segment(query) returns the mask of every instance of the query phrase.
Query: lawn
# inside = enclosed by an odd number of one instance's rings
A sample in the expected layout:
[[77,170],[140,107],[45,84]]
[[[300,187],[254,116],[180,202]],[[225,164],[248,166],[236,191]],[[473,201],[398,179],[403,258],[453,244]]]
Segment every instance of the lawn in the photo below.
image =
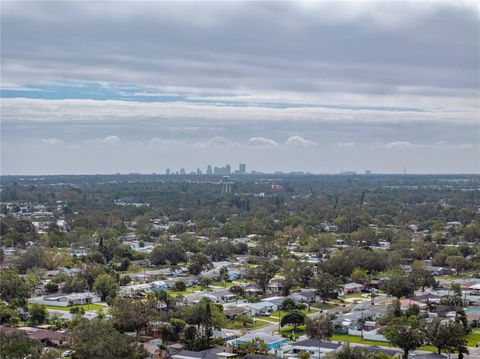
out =
[[[354,336],[346,334],[334,334],[331,338],[332,341],[345,342],[364,344],[388,347],[394,347],[394,346],[387,342],[367,340],[363,339],[359,336]],[[418,349],[422,350],[436,352],[437,350],[435,347],[431,346],[423,346]]]
[[280,331],[276,331],[277,333],[279,332],[282,336],[286,338],[291,338],[293,335],[295,340],[304,335],[305,335],[305,326],[302,325],[302,326],[297,327],[297,329],[295,331],[293,327],[289,327],[281,328]]
[[223,288],[224,287],[231,287],[235,285],[233,282],[226,282],[220,281],[218,282],[214,282],[210,285],[214,286],[221,287]]
[[92,311],[108,309],[108,307],[103,305],[95,304],[90,304],[86,305],[71,306],[63,307],[50,305],[46,305],[44,306],[48,309],[56,310],[69,311],[73,308],[82,308],[86,311]]
[[347,294],[342,297],[344,299],[367,299],[360,293],[354,293],[350,294]]
[[474,328],[472,332],[467,335],[467,345],[470,346],[476,346],[478,342],[479,344],[480,342],[480,328]]

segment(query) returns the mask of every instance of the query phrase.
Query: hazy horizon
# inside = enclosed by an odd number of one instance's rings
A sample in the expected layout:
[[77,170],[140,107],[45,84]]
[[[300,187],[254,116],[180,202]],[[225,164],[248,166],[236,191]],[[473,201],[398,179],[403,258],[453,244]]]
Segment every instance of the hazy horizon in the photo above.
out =
[[333,174],[343,171],[401,174],[406,166],[407,174],[478,174],[480,169],[480,10],[476,2],[178,2],[55,2],[3,1],[1,6],[1,175],[14,175],[152,173],[163,174],[166,168],[193,170],[230,163],[233,171],[246,162],[248,171],[298,171]]

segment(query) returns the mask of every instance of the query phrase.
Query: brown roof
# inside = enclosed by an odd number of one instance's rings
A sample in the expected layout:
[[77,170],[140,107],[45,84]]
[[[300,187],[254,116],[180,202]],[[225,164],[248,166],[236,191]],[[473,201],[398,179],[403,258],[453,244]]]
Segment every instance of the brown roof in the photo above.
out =
[[50,340],[63,341],[65,337],[65,334],[60,332],[48,330],[39,329],[29,334],[29,338],[41,341],[46,340]]

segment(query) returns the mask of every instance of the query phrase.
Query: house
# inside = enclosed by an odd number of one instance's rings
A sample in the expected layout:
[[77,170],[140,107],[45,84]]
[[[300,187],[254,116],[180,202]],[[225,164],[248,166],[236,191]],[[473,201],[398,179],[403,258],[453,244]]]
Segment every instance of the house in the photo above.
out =
[[75,305],[79,305],[92,304],[101,302],[101,298],[97,294],[89,292],[85,292],[83,293],[74,293],[66,294],[58,293],[49,295],[45,295],[42,297],[37,297],[29,299],[29,303],[55,306],[64,307]]
[[216,291],[210,292],[205,292],[201,295],[208,298],[217,303],[223,303],[233,301],[236,299],[236,295],[233,293],[227,290],[220,290]]
[[174,359],[225,359],[229,358],[230,359],[234,359],[238,357],[237,354],[227,352],[225,347],[218,347],[216,348],[208,349],[196,352],[192,351],[183,350],[175,354],[170,358]]
[[261,298],[261,302],[268,302],[272,303],[278,307],[276,308],[280,308],[283,304],[284,300],[285,302],[286,297],[282,296],[275,296],[273,297],[269,297],[262,299]]
[[269,351],[273,351],[281,347],[285,343],[287,342],[287,339],[281,336],[264,333],[248,333],[243,336],[233,340],[232,343],[237,346],[245,343],[253,341],[258,339],[264,341]]
[[329,343],[323,342],[317,339],[313,339],[309,338],[304,340],[298,341],[290,344],[292,348],[291,350],[292,354],[298,355],[299,352],[305,352],[309,353],[311,358],[323,358],[328,353],[337,351],[341,348],[341,344],[337,343]]
[[343,286],[344,292],[345,294],[360,293],[364,290],[365,286],[363,284],[355,283],[351,282],[353,283],[348,283]]
[[65,334],[61,332],[49,330],[42,329],[38,329],[28,334],[29,339],[36,340],[43,343],[47,345],[59,346],[63,346],[65,343]]
[[238,315],[246,314],[250,314],[251,310],[251,309],[247,307],[243,307],[233,306],[235,307],[231,307],[224,309],[223,313],[224,313],[227,319],[232,320]]
[[151,287],[153,291],[167,290],[168,288],[168,287],[165,281],[159,280],[160,281],[155,281],[150,283]]
[[303,289],[299,292],[293,293],[288,296],[291,299],[296,303],[315,303],[317,300],[316,290],[314,289]]
[[273,294],[281,293],[283,291],[284,283],[284,279],[274,279],[270,281],[267,288],[267,291]]
[[250,309],[250,315],[255,316],[269,316],[272,312],[277,310],[278,308],[279,307],[274,304],[269,302],[263,301],[264,302],[250,303],[241,303],[236,306],[243,307],[245,307]]

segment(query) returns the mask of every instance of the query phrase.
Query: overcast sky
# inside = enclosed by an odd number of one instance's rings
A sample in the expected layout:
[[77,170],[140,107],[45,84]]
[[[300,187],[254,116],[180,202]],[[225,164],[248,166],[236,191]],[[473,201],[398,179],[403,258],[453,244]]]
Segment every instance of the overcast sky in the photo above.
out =
[[478,173],[480,169],[480,31],[480,10],[477,2],[418,1],[412,2],[131,2],[122,1],[84,2],[52,2],[1,1],[1,174],[64,174],[134,172],[163,173],[165,168],[193,170],[211,165],[247,163],[247,168],[263,171],[292,170],[331,173],[348,170],[399,173],[406,167],[408,173]]

